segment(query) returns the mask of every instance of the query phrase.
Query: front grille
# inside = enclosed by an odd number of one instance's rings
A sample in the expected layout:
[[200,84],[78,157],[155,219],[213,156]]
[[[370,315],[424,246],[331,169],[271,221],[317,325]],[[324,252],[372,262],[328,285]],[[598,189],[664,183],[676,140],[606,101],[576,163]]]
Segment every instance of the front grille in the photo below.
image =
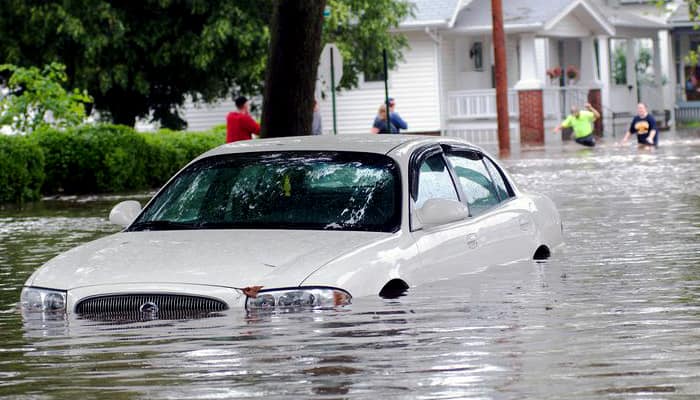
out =
[[164,313],[177,313],[181,312],[192,313],[205,313],[223,311],[228,309],[226,303],[214,299],[197,296],[165,294],[120,294],[91,297],[80,301],[75,308],[77,314],[97,315],[102,314],[122,314],[147,313],[155,314]]

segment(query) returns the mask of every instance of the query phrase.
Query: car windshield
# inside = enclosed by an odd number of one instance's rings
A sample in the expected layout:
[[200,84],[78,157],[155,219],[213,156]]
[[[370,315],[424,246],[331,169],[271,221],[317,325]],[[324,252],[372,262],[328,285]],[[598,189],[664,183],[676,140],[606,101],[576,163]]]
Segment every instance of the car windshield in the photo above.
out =
[[349,230],[395,232],[400,224],[401,185],[398,168],[392,159],[384,155],[354,152],[305,151],[301,152],[269,152],[234,154],[206,158],[189,166],[174,178],[154,199],[135,222],[128,229],[132,231],[147,230],[202,229],[294,229]]

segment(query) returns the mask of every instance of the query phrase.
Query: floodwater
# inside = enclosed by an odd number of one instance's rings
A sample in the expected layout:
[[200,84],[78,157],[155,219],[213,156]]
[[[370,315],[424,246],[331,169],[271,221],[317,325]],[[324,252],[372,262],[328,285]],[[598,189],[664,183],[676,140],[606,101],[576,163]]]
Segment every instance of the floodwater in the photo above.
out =
[[700,135],[667,133],[656,151],[604,145],[588,151],[573,144],[519,152],[503,161],[522,188],[547,194],[555,201],[563,217],[566,247],[547,262],[494,266],[480,273],[412,289],[406,297],[390,301],[377,298],[354,299],[353,305],[344,310],[248,316],[236,309],[221,317],[181,321],[145,321],[119,324],[81,320],[24,322],[16,307],[22,283],[40,264],[66,249],[116,231],[106,220],[107,211],[121,198],[83,198],[48,201],[24,211],[0,210],[0,397],[24,399],[64,398],[167,399],[281,398],[356,399],[700,399]]

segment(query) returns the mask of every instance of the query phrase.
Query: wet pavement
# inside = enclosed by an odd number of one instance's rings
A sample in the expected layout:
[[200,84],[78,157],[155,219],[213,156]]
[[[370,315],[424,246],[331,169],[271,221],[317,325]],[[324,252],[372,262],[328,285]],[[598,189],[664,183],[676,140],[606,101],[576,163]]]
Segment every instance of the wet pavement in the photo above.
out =
[[659,148],[651,151],[605,144],[589,151],[572,144],[519,151],[503,162],[521,188],[550,195],[562,213],[566,246],[547,263],[530,262],[492,267],[484,272],[411,289],[408,296],[395,300],[359,298],[346,310],[252,315],[232,310],[221,317],[181,321],[152,321],[109,323],[73,319],[69,321],[33,320],[25,322],[15,308],[21,286],[34,269],[53,256],[76,245],[115,231],[105,217],[118,197],[81,198],[45,202],[24,211],[0,210],[0,397],[24,399],[51,398],[174,399],[209,398],[500,399],[700,399],[700,135],[692,133],[666,134]]

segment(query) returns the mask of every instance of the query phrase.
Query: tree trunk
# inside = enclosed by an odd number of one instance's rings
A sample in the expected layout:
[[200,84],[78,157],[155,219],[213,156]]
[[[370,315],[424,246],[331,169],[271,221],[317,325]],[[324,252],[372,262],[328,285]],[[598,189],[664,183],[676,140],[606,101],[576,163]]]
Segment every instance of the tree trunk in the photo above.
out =
[[139,116],[138,107],[144,102],[139,96],[130,96],[129,93],[118,89],[112,89],[107,94],[102,97],[96,97],[95,101],[97,106],[102,105],[102,101],[105,97],[109,97],[111,101],[104,101],[104,105],[106,105],[110,115],[113,124],[134,127],[138,116]]
[[123,125],[131,127],[134,127],[136,122],[136,117],[133,113],[127,112],[121,112],[124,111],[120,109],[111,111],[112,123],[116,125]]
[[275,137],[307,135],[311,132],[312,118],[317,71],[320,53],[321,38],[325,0],[276,0],[270,28],[271,37],[270,48],[267,64],[262,115],[261,137]]

